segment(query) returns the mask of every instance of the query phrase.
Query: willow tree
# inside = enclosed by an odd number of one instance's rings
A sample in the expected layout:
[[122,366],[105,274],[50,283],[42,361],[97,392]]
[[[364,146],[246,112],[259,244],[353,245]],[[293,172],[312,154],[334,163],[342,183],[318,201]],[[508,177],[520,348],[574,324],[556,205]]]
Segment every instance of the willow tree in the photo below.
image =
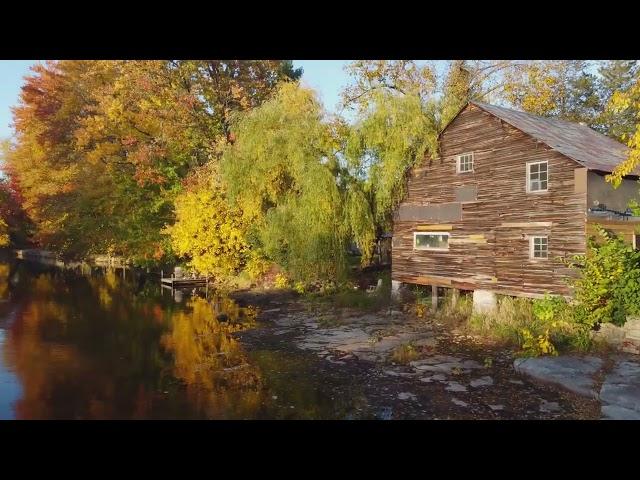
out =
[[235,131],[237,141],[224,152],[221,166],[230,201],[243,211],[244,222],[247,226],[246,237],[253,251],[257,251],[286,270],[292,278],[304,280],[338,278],[345,271],[347,243],[353,238],[362,249],[365,263],[371,254],[374,235],[372,216],[358,182],[345,167],[341,157],[346,126],[336,119],[327,119],[322,106],[312,91],[302,88],[295,83],[281,85],[274,97],[237,120]]
[[479,90],[474,79],[477,72],[463,61],[452,61],[440,79],[434,64],[419,64],[413,61],[356,61],[347,68],[353,79],[353,84],[343,91],[343,104],[356,112],[356,120],[348,139],[345,152],[352,173],[362,179],[363,187],[375,219],[378,235],[390,228],[392,212],[405,195],[406,177],[410,169],[429,154],[437,155],[437,137],[442,129]]

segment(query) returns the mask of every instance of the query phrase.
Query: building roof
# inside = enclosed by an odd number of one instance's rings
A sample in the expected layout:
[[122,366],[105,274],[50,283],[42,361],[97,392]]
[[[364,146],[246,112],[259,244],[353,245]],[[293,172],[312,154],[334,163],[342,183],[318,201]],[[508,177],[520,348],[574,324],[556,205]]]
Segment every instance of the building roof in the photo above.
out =
[[[491,114],[542,142],[562,154],[574,160],[588,169],[606,172],[610,172],[627,158],[629,151],[627,146],[584,125],[554,118],[547,118],[498,106],[472,101],[470,103]],[[640,169],[638,167],[632,174],[640,176]]]

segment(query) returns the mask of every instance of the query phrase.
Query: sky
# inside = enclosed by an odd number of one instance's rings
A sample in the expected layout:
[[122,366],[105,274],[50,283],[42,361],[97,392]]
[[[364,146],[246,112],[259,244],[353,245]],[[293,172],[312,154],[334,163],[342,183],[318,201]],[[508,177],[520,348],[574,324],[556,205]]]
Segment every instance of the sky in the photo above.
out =
[[37,62],[28,60],[0,60],[0,139],[4,139],[8,138],[13,134],[9,124],[12,122],[10,108],[17,103],[18,98],[23,77],[29,73],[29,67]]
[[[335,113],[340,99],[339,95],[341,90],[349,81],[348,77],[343,68],[350,61],[344,60],[294,60],[294,67],[302,67],[304,71],[302,79],[304,83],[318,92],[327,110]],[[38,62],[26,60],[13,61],[5,60],[0,60],[0,139],[11,138],[12,132],[10,125],[12,121],[10,108],[17,103],[21,85],[23,81],[23,77],[29,73],[29,67]]]

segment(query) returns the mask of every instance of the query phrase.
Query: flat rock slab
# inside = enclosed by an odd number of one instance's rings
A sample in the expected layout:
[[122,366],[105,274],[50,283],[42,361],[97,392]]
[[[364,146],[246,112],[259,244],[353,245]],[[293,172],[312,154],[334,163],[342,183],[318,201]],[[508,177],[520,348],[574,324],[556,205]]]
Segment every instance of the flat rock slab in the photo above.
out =
[[470,382],[470,386],[475,388],[479,387],[490,386],[494,384],[492,377],[488,376],[484,376],[477,379],[475,379]]
[[549,402],[543,399],[539,408],[540,412],[547,413],[556,413],[561,412],[561,408],[558,402]]
[[398,393],[397,397],[401,400],[417,400],[417,396],[415,394],[408,392],[400,392],[402,393]]
[[605,418],[614,419],[640,419],[640,363],[629,360],[620,360],[615,365],[611,372],[606,376],[600,392],[600,399],[602,402],[602,413]]
[[614,405],[603,405],[601,409],[602,418],[608,420],[640,420],[640,412],[622,407]]
[[446,355],[434,355],[425,359],[410,362],[410,366],[421,372],[430,372],[448,374],[452,374],[456,370],[462,373],[482,367],[479,363],[473,360],[462,360],[458,358]]
[[450,381],[445,388],[445,390],[453,392],[467,392],[467,387],[459,383],[454,381]]
[[580,395],[598,399],[598,394],[596,390],[593,375],[602,368],[604,362],[600,358],[588,356],[579,357],[573,356],[560,356],[556,357],[546,357],[519,359],[514,360],[514,367],[517,372],[528,375],[539,380],[555,384]]
[[449,363],[458,362],[462,359],[453,356],[436,354],[436,355],[431,356],[424,359],[419,360],[410,362],[410,365],[414,367],[419,367],[425,365],[431,365],[443,363]]
[[435,374],[430,376],[421,378],[420,379],[421,382],[430,383],[434,381],[441,382],[445,381],[447,377],[443,374]]

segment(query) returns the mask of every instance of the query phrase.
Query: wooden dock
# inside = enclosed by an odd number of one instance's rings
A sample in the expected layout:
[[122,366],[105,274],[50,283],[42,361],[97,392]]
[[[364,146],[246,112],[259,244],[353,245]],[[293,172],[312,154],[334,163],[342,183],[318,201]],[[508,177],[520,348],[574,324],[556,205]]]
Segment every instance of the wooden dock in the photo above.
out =
[[208,277],[176,277],[174,274],[170,277],[165,277],[161,272],[161,284],[168,287],[172,288],[190,288],[208,285]]

